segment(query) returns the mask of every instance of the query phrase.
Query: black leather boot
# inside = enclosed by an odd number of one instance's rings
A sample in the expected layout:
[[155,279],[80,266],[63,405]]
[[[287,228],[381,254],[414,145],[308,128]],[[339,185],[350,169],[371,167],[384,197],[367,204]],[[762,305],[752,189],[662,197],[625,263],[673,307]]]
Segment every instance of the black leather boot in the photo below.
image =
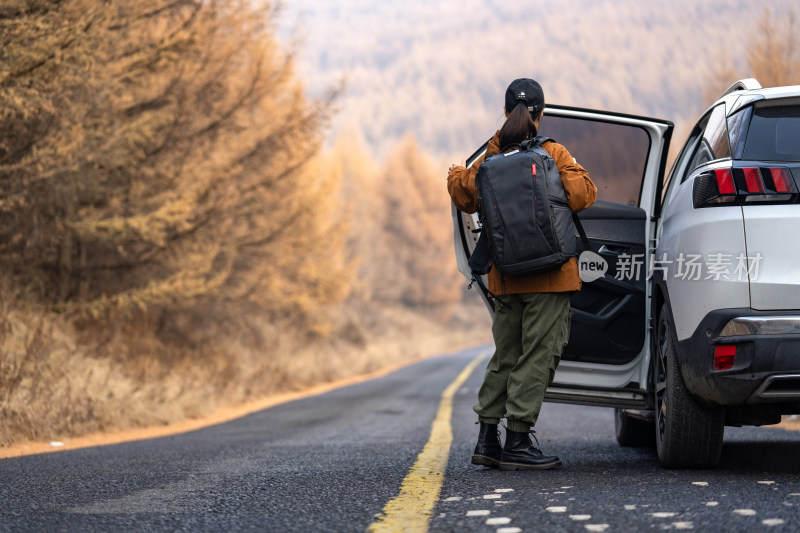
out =
[[530,437],[530,433],[507,430],[506,435],[506,441],[502,453],[501,460],[499,466],[500,470],[533,470],[554,469],[562,466],[561,460],[556,456],[546,456],[537,448],[532,443]]
[[489,467],[497,468],[500,462],[502,451],[497,424],[490,424],[481,422],[478,440],[471,460],[472,464],[481,465]]

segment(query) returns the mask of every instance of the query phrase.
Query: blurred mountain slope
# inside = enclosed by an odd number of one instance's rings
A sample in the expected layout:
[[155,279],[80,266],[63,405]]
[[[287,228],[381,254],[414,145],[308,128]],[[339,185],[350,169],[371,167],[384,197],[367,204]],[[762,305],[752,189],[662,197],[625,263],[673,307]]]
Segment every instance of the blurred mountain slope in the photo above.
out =
[[[372,149],[382,156],[404,134],[411,133],[430,154],[459,158],[485,139],[501,122],[502,93],[513,78],[527,76],[541,80],[548,102],[654,116],[680,122],[693,119],[704,107],[703,88],[723,61],[736,67],[746,64],[746,47],[754,22],[766,4],[757,1],[733,0],[616,1],[566,0],[556,4],[532,1],[509,4],[494,0],[375,2],[360,0],[295,0],[285,6],[283,26],[301,37],[302,45],[298,56],[300,72],[312,96],[345,79],[346,88],[333,134],[356,125]],[[794,4],[788,0],[777,0],[769,3],[778,18]]]

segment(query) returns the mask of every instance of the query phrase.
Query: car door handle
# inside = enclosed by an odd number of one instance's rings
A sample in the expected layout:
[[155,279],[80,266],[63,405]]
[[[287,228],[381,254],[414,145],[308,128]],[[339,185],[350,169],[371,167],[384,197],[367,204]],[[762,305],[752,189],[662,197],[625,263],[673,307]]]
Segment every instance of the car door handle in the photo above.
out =
[[603,244],[598,251],[599,254],[606,254],[613,255],[617,256],[628,251],[628,247],[625,247]]

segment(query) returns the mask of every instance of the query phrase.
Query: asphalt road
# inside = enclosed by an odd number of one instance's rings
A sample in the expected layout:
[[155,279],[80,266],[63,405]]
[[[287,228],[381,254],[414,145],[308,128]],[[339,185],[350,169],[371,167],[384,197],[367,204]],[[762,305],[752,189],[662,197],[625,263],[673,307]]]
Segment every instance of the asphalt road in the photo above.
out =
[[[177,436],[111,446],[0,460],[0,531],[365,531],[397,493],[428,439],[444,390],[480,351],[474,350],[430,359],[382,378],[276,407],[228,423]],[[452,444],[438,502],[433,509],[429,530],[511,533],[522,531],[652,531],[683,529],[698,531],[794,531],[800,529],[800,433],[771,428],[727,428],[721,464],[716,470],[662,470],[652,450],[619,447],[614,439],[612,410],[545,403],[537,429],[543,451],[560,455],[565,464],[561,470],[538,472],[506,472],[470,465],[469,459],[477,432],[471,407],[480,383],[482,365],[456,391],[452,403]]]

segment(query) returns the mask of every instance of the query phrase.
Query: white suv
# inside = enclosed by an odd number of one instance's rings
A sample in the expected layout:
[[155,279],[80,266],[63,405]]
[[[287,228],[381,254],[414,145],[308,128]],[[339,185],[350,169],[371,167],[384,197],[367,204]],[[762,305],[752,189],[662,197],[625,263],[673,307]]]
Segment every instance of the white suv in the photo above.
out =
[[[724,425],[756,425],[778,423],[781,414],[800,413],[800,232],[791,229],[800,223],[798,188],[800,181],[800,86],[764,89],[754,80],[742,80],[730,88],[700,119],[682,149],[666,181],[663,177],[673,124],[667,121],[560,106],[547,107],[540,133],[562,142],[588,171],[598,187],[598,202],[579,215],[593,249],[581,257],[583,289],[572,297],[573,320],[569,344],[545,400],[616,408],[617,440],[624,445],[656,444],[661,462],[670,467],[714,466],[720,456]],[[477,216],[453,210],[456,252],[460,272],[471,279],[467,262],[480,230]],[[485,151],[485,145],[468,160],[468,165]]]

